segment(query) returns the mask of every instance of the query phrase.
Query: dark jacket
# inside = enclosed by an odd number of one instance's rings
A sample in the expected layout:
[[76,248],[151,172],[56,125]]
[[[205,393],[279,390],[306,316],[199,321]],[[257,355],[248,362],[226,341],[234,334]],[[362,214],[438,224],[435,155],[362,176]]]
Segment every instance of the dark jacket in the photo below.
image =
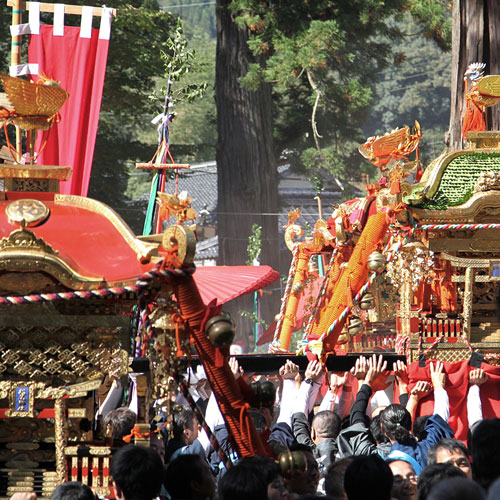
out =
[[316,445],[311,438],[310,428],[309,423],[304,413],[301,412],[293,413],[292,420],[293,433],[298,443],[309,446],[312,450],[315,458],[318,463],[320,473],[327,470],[330,465],[334,463],[337,455],[337,444],[335,439],[329,438],[324,439]]

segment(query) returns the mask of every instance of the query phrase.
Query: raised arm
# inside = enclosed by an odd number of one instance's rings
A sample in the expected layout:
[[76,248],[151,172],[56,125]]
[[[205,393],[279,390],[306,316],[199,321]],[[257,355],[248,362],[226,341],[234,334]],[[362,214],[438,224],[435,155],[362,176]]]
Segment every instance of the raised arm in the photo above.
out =
[[488,380],[488,375],[481,369],[473,369],[469,374],[469,385],[467,397],[467,411],[469,427],[470,429],[477,422],[483,418],[482,411],[482,405],[480,395],[480,386]]
[[440,415],[446,423],[448,421],[450,413],[449,406],[449,400],[448,395],[444,387],[445,385],[446,376],[444,372],[444,366],[442,362],[438,361],[434,363],[430,363],[429,367],[430,369],[431,381],[434,391],[434,414]]

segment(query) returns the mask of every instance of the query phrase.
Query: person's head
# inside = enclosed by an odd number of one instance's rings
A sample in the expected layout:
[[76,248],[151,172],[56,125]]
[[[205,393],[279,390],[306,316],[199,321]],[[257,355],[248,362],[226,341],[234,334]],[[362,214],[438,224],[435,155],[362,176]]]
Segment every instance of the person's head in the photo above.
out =
[[164,478],[164,485],[172,500],[183,499],[183,500],[212,499],[215,497],[216,487],[215,479],[209,466],[198,454],[185,454],[177,457],[169,463],[165,471]]
[[380,415],[381,428],[384,433],[389,439],[392,442],[404,442],[410,435],[410,431],[412,422],[410,413],[400,404],[391,404],[382,411]]
[[268,486],[265,480],[255,468],[237,464],[232,467],[223,475],[218,484],[218,496],[219,500],[267,500],[267,490]]
[[445,479],[453,477],[461,477],[466,478],[465,473],[451,463],[436,463],[427,466],[418,477],[417,488],[417,496],[418,500],[427,500],[429,494],[434,485]]
[[356,456],[346,469],[344,477],[344,485],[345,491],[349,500],[365,500],[369,498],[371,500],[390,500],[393,481],[393,476],[391,470],[385,461],[379,455],[371,455],[367,456]]
[[370,424],[369,428],[371,433],[377,444],[381,444],[390,442],[386,435],[382,432],[380,421],[380,414],[374,417],[370,423]]
[[124,445],[123,437],[130,434],[137,421],[137,416],[135,412],[125,407],[121,407],[108,412],[103,419],[103,427],[106,435],[112,437],[113,443],[115,446]]
[[336,439],[340,431],[341,423],[340,417],[335,412],[328,410],[321,411],[316,414],[313,419],[311,429],[311,437],[316,445],[327,438]]
[[425,415],[415,418],[415,419],[413,423],[413,434],[415,438],[419,441],[421,441],[425,439],[427,435],[427,430],[426,432],[425,427],[430,416],[431,415]]
[[402,460],[387,461],[394,477],[393,481],[392,494],[393,497],[399,500],[415,500],[417,491],[417,475],[413,466],[406,461]]
[[428,500],[485,500],[485,495],[484,490],[476,483],[469,479],[461,477],[455,477],[453,478],[445,479],[434,486],[428,496]]
[[449,463],[461,469],[470,480],[472,477],[472,469],[467,448],[463,443],[464,442],[451,438],[444,438],[428,450],[427,459],[428,466],[437,463]]
[[304,445],[295,444],[290,447],[290,451],[295,452],[300,452],[304,458],[304,470],[294,470],[289,473],[284,473],[285,484],[289,492],[299,495],[311,494],[315,494],[318,487],[320,477],[318,464],[310,448]]
[[192,444],[198,438],[198,421],[192,409],[184,406],[181,410],[174,413],[173,420],[173,435],[174,439],[181,441],[188,445]]
[[344,480],[345,470],[354,459],[353,455],[334,462],[327,470],[325,477],[324,487],[326,495],[330,496],[335,500],[346,500],[346,495],[344,487]]
[[259,456],[252,456],[250,457],[244,457],[238,461],[238,466],[250,467],[262,477],[267,485],[267,496],[268,500],[280,500],[288,497],[288,492],[285,485],[280,466],[275,462],[267,457]]
[[91,489],[88,486],[76,481],[72,481],[63,483],[56,487],[51,496],[51,500],[95,500],[95,496]]
[[156,497],[160,492],[163,476],[163,464],[157,452],[149,448],[130,444],[119,449],[112,458],[110,469],[110,474],[113,479],[113,487],[116,500],[150,500]]
[[471,438],[472,471],[475,481],[479,483],[483,488],[488,489],[491,484],[500,476],[500,419],[495,418],[493,419],[486,419],[480,422],[473,432]]

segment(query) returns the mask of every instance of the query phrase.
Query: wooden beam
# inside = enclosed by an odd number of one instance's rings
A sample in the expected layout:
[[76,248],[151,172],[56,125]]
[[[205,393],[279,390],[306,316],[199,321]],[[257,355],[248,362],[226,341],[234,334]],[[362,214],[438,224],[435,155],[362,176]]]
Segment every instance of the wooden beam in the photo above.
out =
[[[82,15],[82,6],[71,5],[65,4],[65,14]],[[40,12],[49,12],[53,13],[55,4],[51,3],[40,3]],[[24,10],[29,11],[30,5],[31,2],[23,0],[19,1],[19,10]],[[97,17],[101,17],[104,9],[101,7],[93,7],[93,15]],[[10,7],[14,7],[16,3],[15,0],[7,0],[7,5]],[[112,12],[113,17],[116,17],[117,13],[117,9],[113,9]]]

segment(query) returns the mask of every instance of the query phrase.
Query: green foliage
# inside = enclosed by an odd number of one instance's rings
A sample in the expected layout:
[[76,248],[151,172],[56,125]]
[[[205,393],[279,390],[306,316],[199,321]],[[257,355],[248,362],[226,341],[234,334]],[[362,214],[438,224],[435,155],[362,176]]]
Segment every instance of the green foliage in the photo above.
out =
[[253,224],[251,228],[252,232],[248,239],[249,241],[247,248],[248,258],[246,261],[246,265],[254,265],[254,261],[258,261],[262,248],[262,226],[257,224]]
[[[443,48],[448,46],[450,29],[448,4],[441,0],[394,0],[381,2],[377,0],[359,0],[355,2],[332,2],[328,0],[305,2],[298,0],[274,3],[258,0],[233,0],[231,5],[239,25],[247,27],[250,33],[249,46],[259,61],[252,65],[241,83],[255,89],[261,81],[273,82],[274,86],[274,100],[277,111],[275,121],[275,136],[278,150],[297,151],[295,167],[304,168],[311,174],[319,164],[333,175],[341,178],[359,180],[361,170],[370,174],[376,171],[371,165],[364,165],[356,153],[357,145],[364,140],[363,125],[369,118],[370,109],[377,101],[377,81],[381,72],[397,60],[396,48],[407,29],[435,39]],[[399,102],[397,95],[389,108],[397,115]],[[434,99],[442,104],[441,92]],[[408,106],[415,101],[409,96]]]

